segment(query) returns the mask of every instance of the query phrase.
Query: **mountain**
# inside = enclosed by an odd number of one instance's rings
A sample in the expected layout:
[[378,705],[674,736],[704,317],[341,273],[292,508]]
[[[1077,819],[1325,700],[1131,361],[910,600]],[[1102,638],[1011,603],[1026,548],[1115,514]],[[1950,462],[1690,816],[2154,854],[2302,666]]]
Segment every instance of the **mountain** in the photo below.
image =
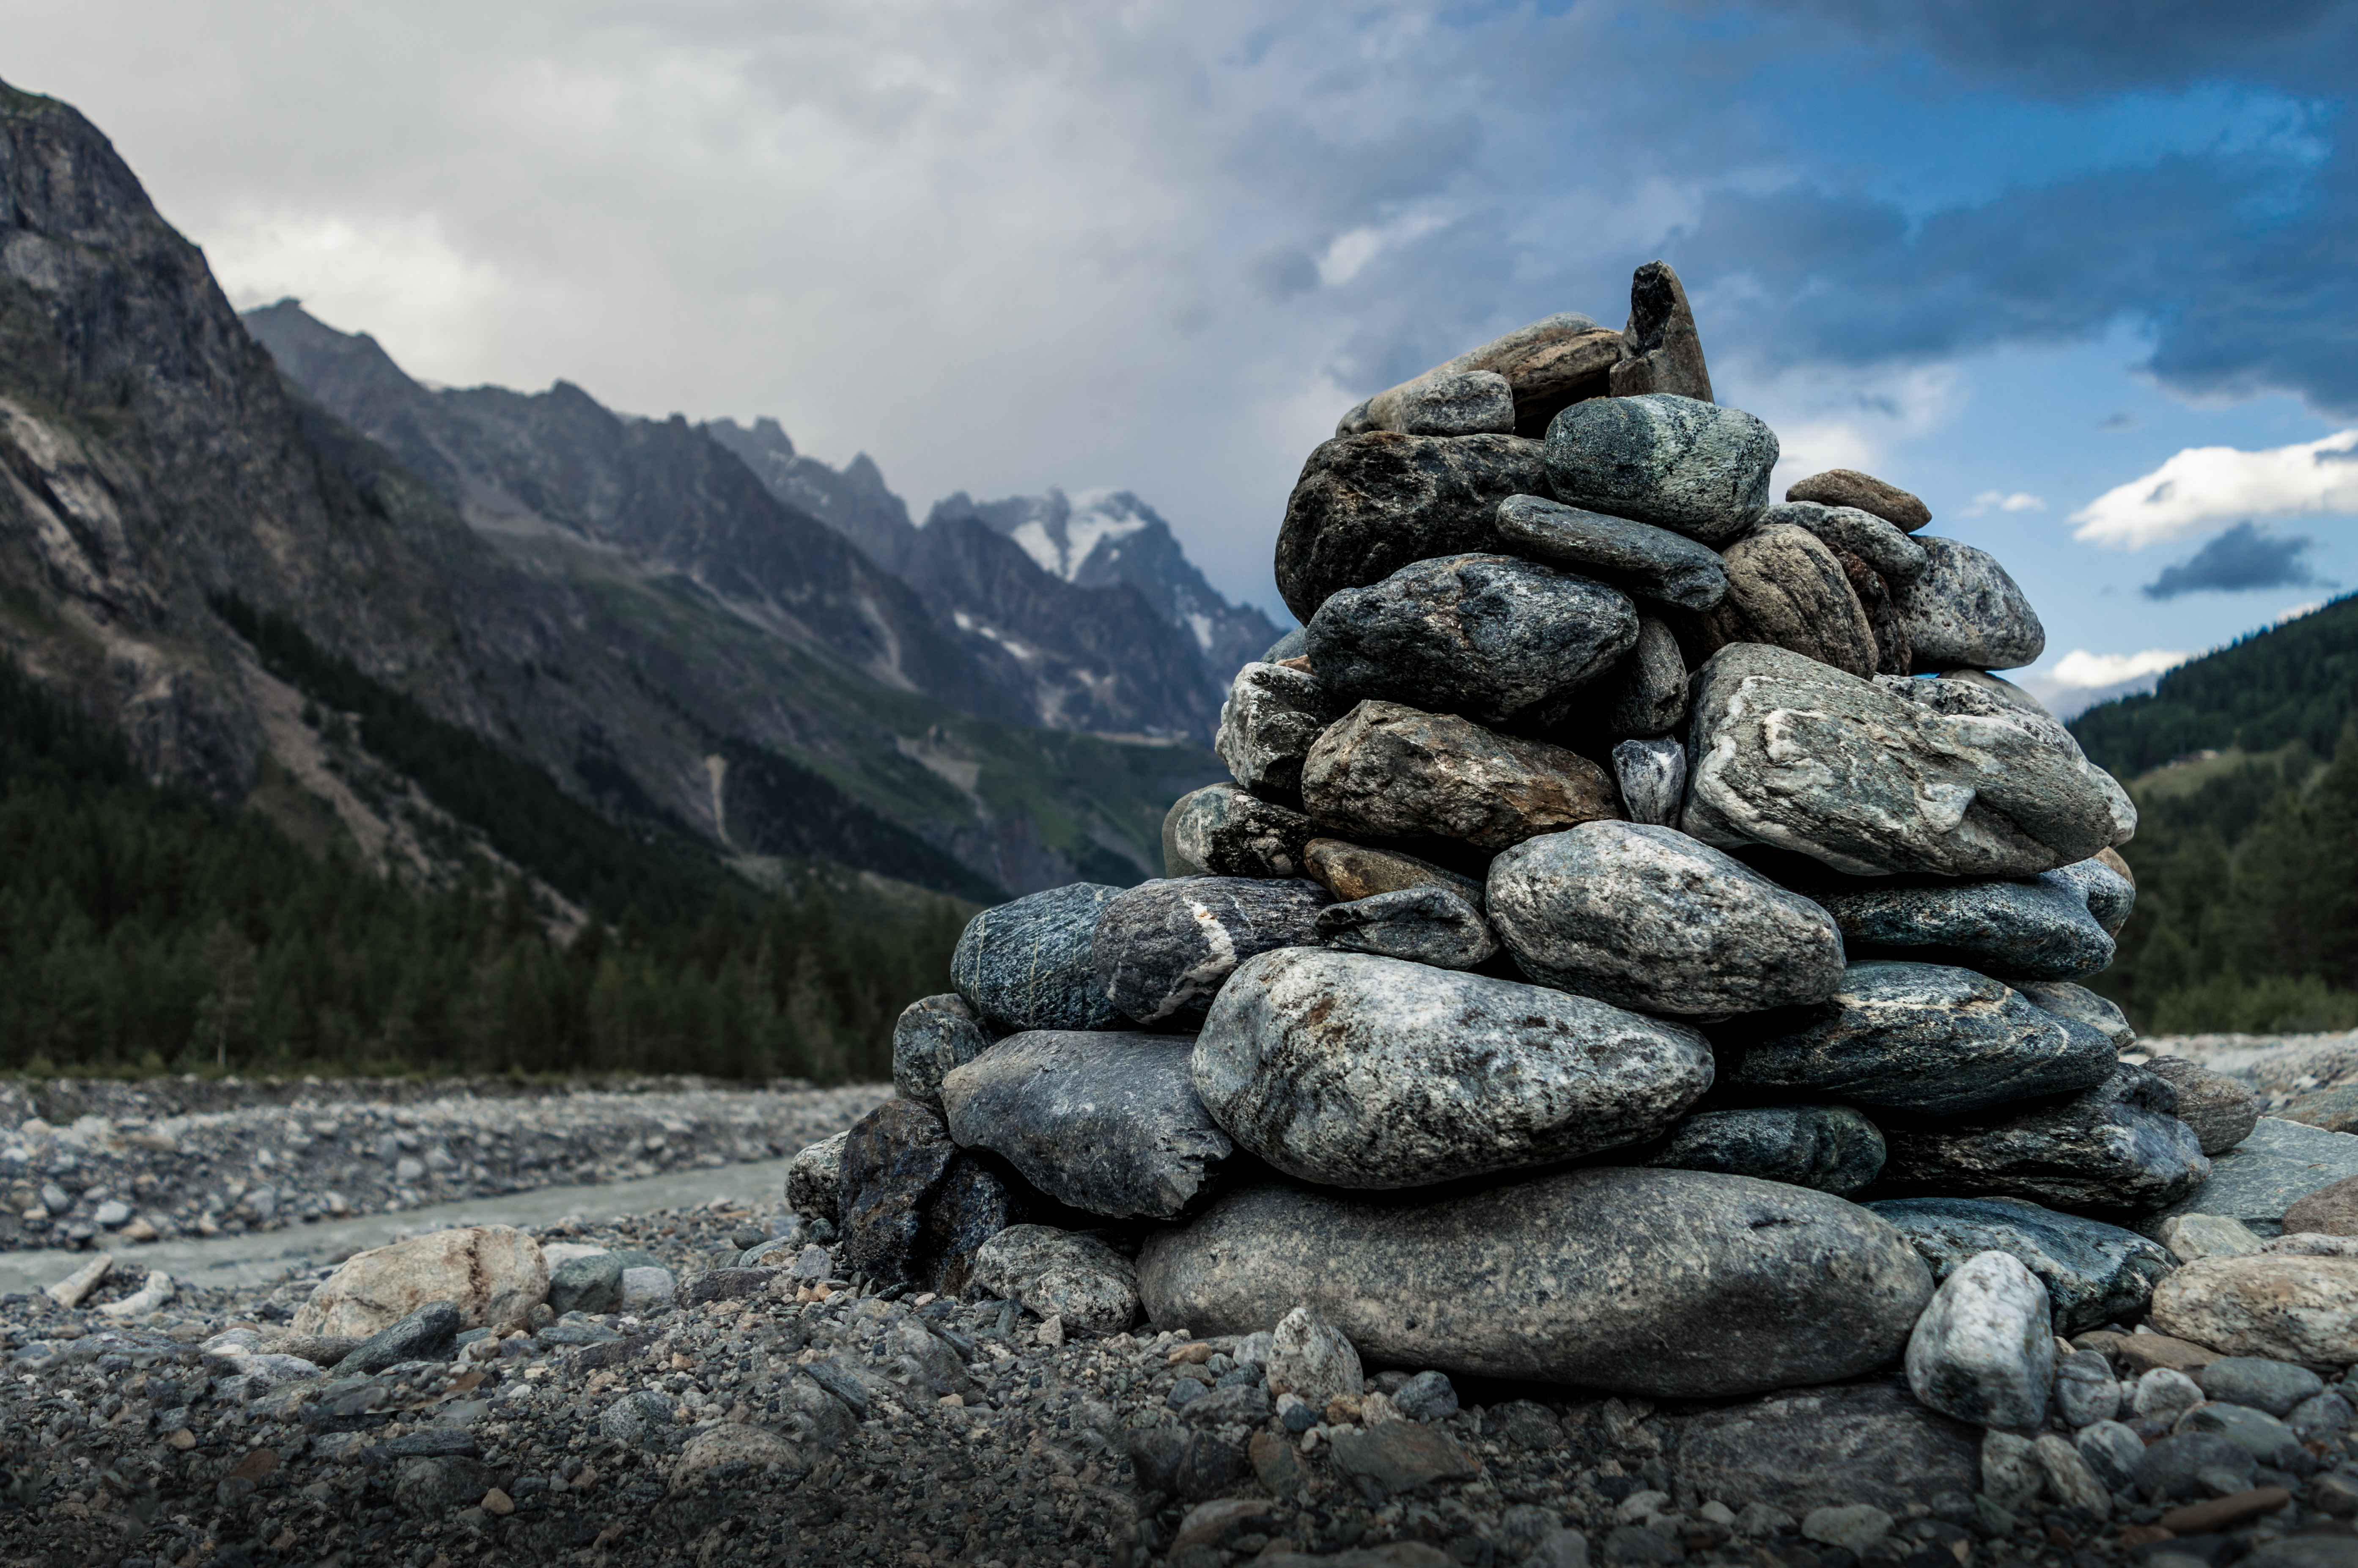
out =
[[2282,1033],[2358,1027],[2358,598],[2343,598],[2301,618],[2267,628],[2162,675],[2154,691],[2093,707],[2069,725],[2091,756],[2124,779],[2140,811],[2138,834],[2120,849],[2137,878],[2137,900],[2112,967],[2086,983],[2122,1005],[2138,1029],[2149,1033]]
[[701,427],[716,441],[737,456],[780,501],[817,518],[851,541],[886,570],[902,572],[907,547],[916,533],[904,501],[889,490],[877,465],[863,451],[839,470],[817,459],[799,454],[775,417],[762,416],[749,429],[726,417],[708,422]]
[[1219,771],[1200,747],[1130,745],[1030,727],[1033,708],[910,589],[820,521],[780,503],[739,459],[687,422],[624,419],[568,385],[530,397],[496,389],[428,393],[364,339],[343,339],[283,306],[264,329],[314,383],[307,391],[229,307],[196,248],[168,226],[103,135],[67,104],[0,87],[0,650],[43,691],[123,736],[138,770],[263,812],[306,843],[343,844],[378,871],[427,886],[456,886],[483,864],[529,873],[554,904],[613,919],[652,898],[672,910],[826,861],[976,900],[1087,877],[1129,882],[1159,869],[1158,823],[1172,796]]
[[965,514],[1014,541],[1044,572],[1083,589],[1103,589],[1126,584],[1141,591],[1164,621],[1187,632],[1208,676],[1223,696],[1238,665],[1257,658],[1280,636],[1280,630],[1258,608],[1232,605],[1215,591],[1186,557],[1163,519],[1130,492],[1093,490],[1072,496],[1054,488],[1043,495],[978,503],[960,492],[936,504],[927,522]]

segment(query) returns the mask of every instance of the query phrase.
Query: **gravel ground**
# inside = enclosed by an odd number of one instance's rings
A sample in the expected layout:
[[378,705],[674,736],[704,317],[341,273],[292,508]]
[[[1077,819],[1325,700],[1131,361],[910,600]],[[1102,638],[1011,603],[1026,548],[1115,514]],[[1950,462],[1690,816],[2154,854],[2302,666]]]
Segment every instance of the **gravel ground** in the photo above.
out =
[[819,1089],[795,1081],[755,1090],[676,1078],[590,1091],[529,1090],[489,1083],[421,1085],[380,1081],[246,1083],[181,1078],[127,1084],[72,1079],[0,1088],[0,1249],[89,1246],[278,1229],[319,1218],[387,1213],[558,1184],[614,1182],[686,1168],[783,1158],[844,1127],[891,1094],[890,1085]]
[[2136,1054],[2174,1055],[2193,1061],[2251,1087],[2265,1114],[2276,1114],[2318,1090],[2358,1082],[2358,1032],[2282,1035],[2201,1034],[2141,1038],[2134,1049]]
[[[135,1248],[88,1299],[70,1310],[41,1293],[0,1295],[0,1563],[450,1568],[462,1563],[966,1563],[1377,1568],[1648,1568],[1687,1562],[1766,1568],[1958,1568],[1985,1562],[2074,1568],[2143,1562],[2166,1543],[2217,1568],[2287,1534],[2358,1555],[2344,1508],[2358,1509],[2351,1439],[2312,1443],[2315,1479],[2295,1480],[2291,1504],[2201,1540],[2162,1542],[2164,1508],[2123,1497],[2106,1519],[2042,1501],[2008,1512],[1952,1494],[1897,1509],[1887,1532],[1850,1547],[1803,1538],[1801,1522],[1774,1510],[1669,1498],[1682,1424],[1705,1408],[1466,1382],[1439,1390],[1414,1368],[1368,1368],[1377,1399],[1273,1419],[1241,1344],[1137,1331],[1073,1338],[1006,1302],[881,1297],[848,1274],[841,1252],[786,1248],[795,1271],[728,1270],[752,1239],[803,1230],[771,1197],[535,1229],[539,1240],[651,1251],[678,1275],[677,1304],[634,1316],[549,1315],[366,1375],[229,1352],[218,1335],[275,1357],[302,1351],[286,1325],[328,1269],[250,1287],[187,1286],[156,1311],[105,1314],[144,1282]],[[466,1130],[517,1144],[546,1129],[573,1147],[698,1117],[763,1156],[845,1126],[884,1090],[727,1092],[673,1085],[641,1096],[438,1097],[386,1108],[327,1085],[278,1104],[195,1109],[177,1158],[196,1161],[201,1118],[225,1117],[248,1151],[278,1118],[411,1131],[433,1148]],[[382,1164],[360,1138],[312,1134],[348,1152],[313,1158],[340,1173]],[[604,1160],[625,1171],[665,1152],[641,1149]],[[1170,1402],[1182,1378],[1214,1385],[1183,1404]],[[67,1149],[18,1129],[5,1147]],[[294,1204],[312,1195],[278,1167]]]

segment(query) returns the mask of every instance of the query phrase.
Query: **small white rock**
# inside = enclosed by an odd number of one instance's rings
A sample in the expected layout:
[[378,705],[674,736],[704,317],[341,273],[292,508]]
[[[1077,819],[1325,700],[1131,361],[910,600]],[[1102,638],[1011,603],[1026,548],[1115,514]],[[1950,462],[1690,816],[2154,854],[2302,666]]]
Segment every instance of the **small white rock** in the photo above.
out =
[[2206,1397],[2188,1375],[2172,1369],[2156,1368],[2139,1378],[2131,1405],[2137,1416],[2167,1420],[2206,1401]]
[[2059,1503],[2084,1508],[2099,1521],[2110,1517],[2112,1496],[2071,1443],[2054,1433],[2040,1434],[2034,1445],[2050,1495]]
[[1670,1500],[1669,1495],[1660,1490],[1649,1489],[1630,1494],[1617,1506],[1613,1516],[1617,1524],[1628,1524],[1639,1522],[1662,1510]]
[[2008,1428],[2033,1428],[2043,1419],[2054,1377],[2055,1344],[2051,1332],[2052,1310],[2044,1284],[2011,1254],[1992,1250],[1975,1255],[1950,1274],[1915,1325],[1904,1360],[1909,1385],[1920,1403],[1974,1424]]
[[2030,1439],[1994,1429],[1985,1433],[1980,1457],[1984,1492],[2001,1508],[2017,1512],[2040,1495],[2045,1482],[2044,1470]]
[[1801,1520],[1801,1532],[1805,1539],[1858,1552],[1888,1534],[1894,1522],[1890,1515],[1876,1507],[1861,1504],[1838,1507],[1823,1507],[1811,1510]]

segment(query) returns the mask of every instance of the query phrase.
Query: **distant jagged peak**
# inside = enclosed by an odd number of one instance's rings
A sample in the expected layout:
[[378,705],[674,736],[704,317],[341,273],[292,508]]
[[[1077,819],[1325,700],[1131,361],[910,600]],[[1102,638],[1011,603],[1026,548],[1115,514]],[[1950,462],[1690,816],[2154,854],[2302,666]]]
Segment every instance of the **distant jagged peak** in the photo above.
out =
[[977,503],[962,491],[937,503],[929,517],[969,515],[1016,542],[1044,571],[1069,582],[1078,582],[1099,550],[1150,528],[1168,535],[1168,524],[1131,492],[1105,487],[1069,492],[1057,486],[1042,494]]

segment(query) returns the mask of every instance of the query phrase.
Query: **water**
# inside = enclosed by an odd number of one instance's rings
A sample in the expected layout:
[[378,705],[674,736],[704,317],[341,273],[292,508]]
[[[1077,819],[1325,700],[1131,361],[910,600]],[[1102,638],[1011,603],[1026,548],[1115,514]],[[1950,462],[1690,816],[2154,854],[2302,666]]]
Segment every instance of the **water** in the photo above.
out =
[[[570,1215],[592,1221],[705,1204],[726,1195],[759,1202],[781,1197],[790,1160],[777,1160],[694,1170],[627,1182],[549,1187],[243,1235],[109,1246],[116,1262],[111,1278],[136,1279],[148,1271],[163,1271],[180,1284],[215,1288],[276,1283],[292,1272],[316,1267],[339,1253],[384,1244],[405,1233],[472,1224],[544,1225]],[[45,1249],[0,1252],[0,1293],[46,1288],[92,1260],[91,1250]]]

